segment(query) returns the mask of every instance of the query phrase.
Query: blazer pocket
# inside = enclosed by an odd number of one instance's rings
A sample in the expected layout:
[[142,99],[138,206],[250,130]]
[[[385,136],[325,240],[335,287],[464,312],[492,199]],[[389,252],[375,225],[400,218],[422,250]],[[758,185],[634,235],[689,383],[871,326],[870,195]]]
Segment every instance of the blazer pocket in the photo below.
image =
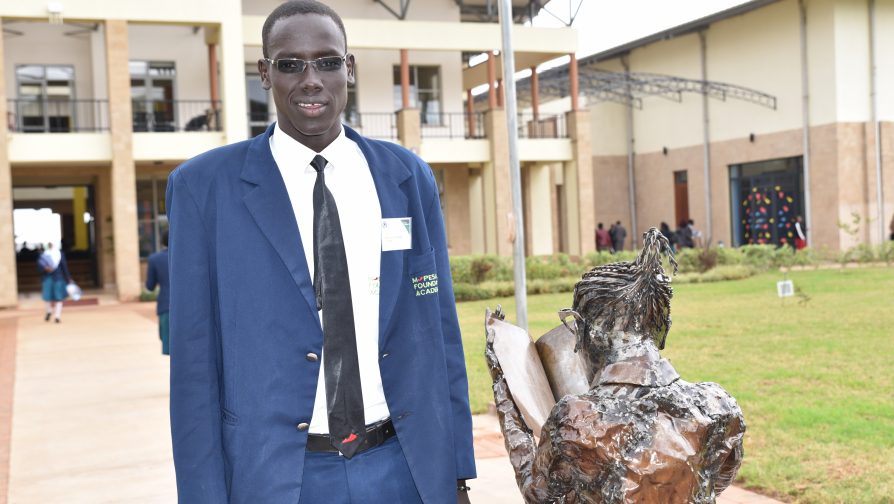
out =
[[408,255],[408,270],[410,278],[410,283],[415,297],[422,297],[437,293],[438,283],[438,277],[434,249],[430,248],[426,251],[417,255]]

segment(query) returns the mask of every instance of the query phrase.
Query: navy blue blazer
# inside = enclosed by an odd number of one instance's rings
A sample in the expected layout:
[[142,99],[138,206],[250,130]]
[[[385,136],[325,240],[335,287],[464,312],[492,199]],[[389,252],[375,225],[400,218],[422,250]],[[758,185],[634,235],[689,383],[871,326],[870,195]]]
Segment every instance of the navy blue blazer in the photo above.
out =
[[[287,191],[268,145],[273,126],[254,139],[214,149],[184,163],[170,175],[167,192],[170,228],[171,306],[171,423],[179,502],[186,504],[257,503],[297,503],[301,489],[307,432],[296,428],[297,423],[310,422],[321,362],[305,358],[310,353],[322,353],[323,337],[300,235]],[[384,218],[412,217],[412,249],[381,253],[379,363],[385,395],[399,441],[420,494],[426,504],[456,503],[455,480],[476,477],[467,378],[448,261],[446,239],[436,184],[430,168],[413,153],[392,143],[367,139],[346,127],[346,135],[359,145],[370,167]],[[431,289],[432,274],[437,276],[437,289]]]
[[168,250],[164,249],[149,256],[147,260],[147,277],[145,285],[147,290],[152,291],[158,286],[160,287],[157,299],[157,314],[162,314],[169,311],[169,294],[170,286],[169,279]]

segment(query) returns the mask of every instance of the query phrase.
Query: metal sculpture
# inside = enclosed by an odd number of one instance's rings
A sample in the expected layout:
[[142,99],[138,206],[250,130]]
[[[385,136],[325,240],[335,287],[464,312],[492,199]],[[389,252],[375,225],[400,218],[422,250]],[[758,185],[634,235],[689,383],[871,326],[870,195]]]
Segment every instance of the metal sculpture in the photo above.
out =
[[666,238],[654,227],[644,234],[644,248],[636,260],[595,267],[575,286],[573,309],[560,311],[564,323],[570,315],[576,320],[567,327],[576,334],[577,349],[584,351],[594,376],[588,392],[559,399],[540,430],[539,446],[518,409],[494,349],[495,332],[488,323],[486,356],[493,381],[494,397],[506,445],[520,490],[527,504],[571,503],[711,503],[734,479],[743,458],[744,417],[735,399],[716,383],[691,383],[683,381],[668,361],[660,357],[670,325],[671,280],[662,267],[662,256],[666,254],[676,273],[676,264]]

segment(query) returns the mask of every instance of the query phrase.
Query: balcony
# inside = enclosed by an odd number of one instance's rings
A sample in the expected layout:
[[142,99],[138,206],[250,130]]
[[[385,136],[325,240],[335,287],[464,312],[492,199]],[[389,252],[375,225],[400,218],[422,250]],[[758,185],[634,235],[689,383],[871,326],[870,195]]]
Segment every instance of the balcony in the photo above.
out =
[[518,137],[521,139],[551,139],[568,138],[565,115],[539,115],[536,119],[532,113],[520,113],[518,116]]
[[206,100],[133,100],[132,104],[134,132],[163,132],[222,131],[221,122],[221,101]]
[[423,139],[481,139],[486,138],[483,113],[477,112],[470,116],[466,113],[426,113],[422,114],[421,134]]
[[44,99],[39,97],[24,99],[7,99],[8,115],[8,125],[10,132],[33,133],[52,133],[95,132],[108,131],[109,127],[108,101],[87,99],[83,100],[57,99]]

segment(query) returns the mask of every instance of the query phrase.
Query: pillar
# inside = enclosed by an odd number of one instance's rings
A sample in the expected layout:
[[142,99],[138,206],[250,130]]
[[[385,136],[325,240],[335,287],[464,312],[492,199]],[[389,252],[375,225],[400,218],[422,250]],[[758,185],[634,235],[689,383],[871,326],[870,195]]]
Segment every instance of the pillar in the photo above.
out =
[[469,183],[468,187],[469,205],[470,227],[470,254],[484,254],[486,250],[485,227],[484,192],[483,176],[481,168],[469,169]]
[[400,49],[400,68],[401,90],[401,97],[402,109],[406,109],[410,108],[410,94],[409,90],[410,86],[410,77],[409,66],[408,49]]
[[132,113],[130,79],[128,73],[120,70],[128,67],[129,56],[127,22],[123,20],[106,20],[106,52],[112,158],[111,167],[112,227],[115,273],[118,298],[123,301],[136,300],[140,293],[140,272],[136,202],[135,168],[133,154]]
[[569,81],[571,104],[571,111],[579,111],[579,87],[578,64],[575,54],[570,54],[569,73]]
[[572,161],[564,163],[563,175],[567,205],[568,248],[570,254],[586,254],[595,250],[595,244],[592,238],[595,228],[592,155],[590,131],[590,115],[588,110],[579,110],[566,113],[566,122],[572,147]]
[[487,68],[488,90],[488,108],[493,109],[497,107],[497,100],[495,92],[496,67],[495,62],[495,57],[493,51],[488,51]]
[[97,260],[100,284],[106,291],[114,288],[115,280],[114,243],[112,224],[112,202],[111,179],[111,166],[100,172],[96,178],[95,192],[96,196],[96,209],[95,223]]
[[471,88],[466,90],[466,108],[467,130],[468,131],[467,138],[475,138],[477,133],[476,128],[476,124],[474,110],[474,96]]
[[549,164],[535,163],[527,166],[528,176],[528,188],[530,208],[527,214],[531,223],[526,228],[526,233],[530,233],[530,254],[535,255],[546,255],[554,253],[553,240],[552,194],[551,179],[551,168]]
[[469,182],[469,167],[464,166],[447,166],[443,167],[444,177],[445,212],[446,228],[451,254],[464,255],[471,253],[470,214],[470,195],[468,190]]
[[485,253],[511,256],[513,252],[513,245],[510,239],[514,225],[512,217],[512,209],[508,136],[508,126],[505,113],[500,109],[491,109],[486,112],[484,118],[486,134],[490,145],[489,161],[483,167],[483,182],[485,225]]
[[401,144],[406,148],[418,153],[421,145],[421,119],[420,110],[413,108],[405,108],[397,112],[397,126],[398,138]]
[[[12,190],[12,178],[8,147],[9,143],[9,135],[7,121],[7,101],[5,85],[5,79],[0,78],[0,307],[16,307],[18,298],[16,262],[14,242],[14,232]],[[6,69],[4,63],[3,37],[0,35],[0,75],[6,75]]]
[[89,250],[89,234],[87,225],[82,218],[87,209],[87,188],[78,186],[73,188],[73,225],[74,237],[73,250]]
[[533,119],[535,123],[539,120],[539,78],[537,72],[537,68],[538,67],[534,66],[530,68],[532,72],[531,79],[531,99]]

